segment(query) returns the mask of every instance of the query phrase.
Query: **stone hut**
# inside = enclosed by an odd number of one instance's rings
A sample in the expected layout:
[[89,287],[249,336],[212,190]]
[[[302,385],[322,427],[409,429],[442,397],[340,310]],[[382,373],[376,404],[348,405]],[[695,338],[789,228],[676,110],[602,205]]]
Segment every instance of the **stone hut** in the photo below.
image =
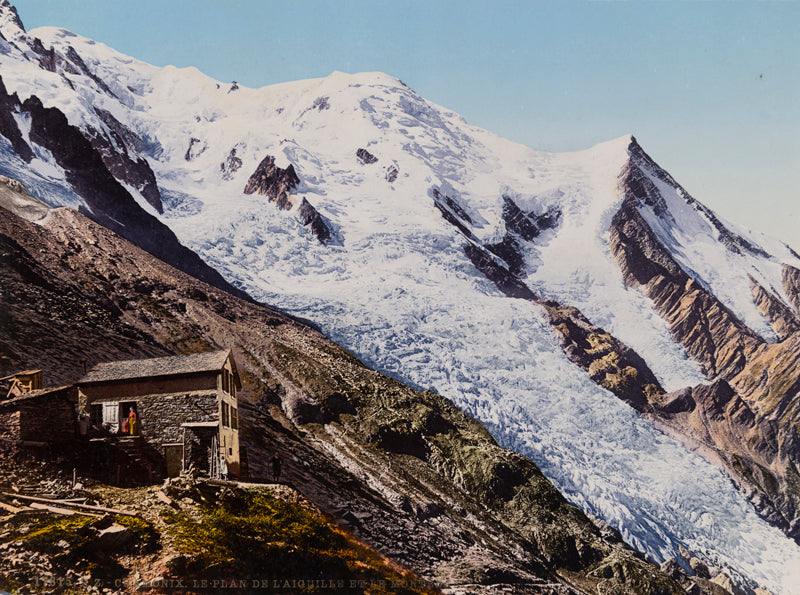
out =
[[83,416],[88,416],[95,443],[104,442],[127,450],[133,464],[147,465],[150,475],[175,476],[192,467],[199,473],[215,477],[226,474],[239,475],[241,467],[238,428],[238,393],[241,383],[236,364],[229,349],[204,353],[98,364],[77,382],[80,408]]
[[76,419],[77,391],[74,386],[61,387],[29,390],[11,398],[0,401],[0,440],[16,446],[45,446],[68,442],[75,439],[77,434]]

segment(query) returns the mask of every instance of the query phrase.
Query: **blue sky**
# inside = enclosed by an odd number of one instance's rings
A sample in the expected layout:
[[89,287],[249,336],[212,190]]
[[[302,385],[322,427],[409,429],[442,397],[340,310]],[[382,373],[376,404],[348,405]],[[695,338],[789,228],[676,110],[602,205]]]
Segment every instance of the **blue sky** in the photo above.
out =
[[469,122],[537,149],[557,151],[577,150],[632,132],[652,157],[675,176],[690,193],[726,218],[780,238],[800,250],[800,2],[694,1],[607,2],[472,0],[343,0],[335,1],[309,0],[13,0],[27,29],[48,25],[64,27],[155,65],[195,66],[212,77],[253,87],[327,75],[334,71],[382,71],[398,77],[425,98],[462,114]]

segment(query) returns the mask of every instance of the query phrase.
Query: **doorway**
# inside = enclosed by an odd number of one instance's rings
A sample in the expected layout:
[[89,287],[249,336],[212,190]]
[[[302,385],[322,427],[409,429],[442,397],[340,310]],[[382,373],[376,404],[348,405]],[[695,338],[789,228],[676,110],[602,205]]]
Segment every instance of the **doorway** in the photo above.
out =
[[[135,435],[140,433],[141,422],[136,401],[119,402],[119,425],[121,433],[131,435]],[[132,429],[129,422],[131,409],[133,409],[135,422]]]
[[168,477],[176,477],[180,475],[183,469],[183,443],[172,443],[170,444],[164,444],[164,453],[166,464],[166,473]]

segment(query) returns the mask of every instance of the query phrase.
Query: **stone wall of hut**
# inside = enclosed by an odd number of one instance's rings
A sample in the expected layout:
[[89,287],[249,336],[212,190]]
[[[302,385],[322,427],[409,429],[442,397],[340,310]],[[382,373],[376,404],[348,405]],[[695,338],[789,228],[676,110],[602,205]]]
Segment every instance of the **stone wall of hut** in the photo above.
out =
[[141,396],[136,399],[138,412],[139,432],[146,440],[155,446],[167,443],[174,443],[183,442],[184,432],[181,424],[188,422],[206,422],[217,421],[219,417],[216,391],[203,391],[205,392]]

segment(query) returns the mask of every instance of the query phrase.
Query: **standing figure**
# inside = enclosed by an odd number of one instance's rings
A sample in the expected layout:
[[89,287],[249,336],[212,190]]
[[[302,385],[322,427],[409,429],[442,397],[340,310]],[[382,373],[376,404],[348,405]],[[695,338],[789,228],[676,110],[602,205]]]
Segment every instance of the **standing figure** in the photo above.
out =
[[227,480],[229,471],[228,472],[227,462],[224,455],[220,457],[220,463],[219,468],[220,478],[223,480]]
[[132,436],[137,434],[137,418],[136,413],[133,407],[130,407],[130,410],[128,418],[128,426],[130,433]]
[[274,481],[278,482],[280,478],[281,473],[282,459],[277,453],[273,455],[271,460],[272,468],[272,473]]

